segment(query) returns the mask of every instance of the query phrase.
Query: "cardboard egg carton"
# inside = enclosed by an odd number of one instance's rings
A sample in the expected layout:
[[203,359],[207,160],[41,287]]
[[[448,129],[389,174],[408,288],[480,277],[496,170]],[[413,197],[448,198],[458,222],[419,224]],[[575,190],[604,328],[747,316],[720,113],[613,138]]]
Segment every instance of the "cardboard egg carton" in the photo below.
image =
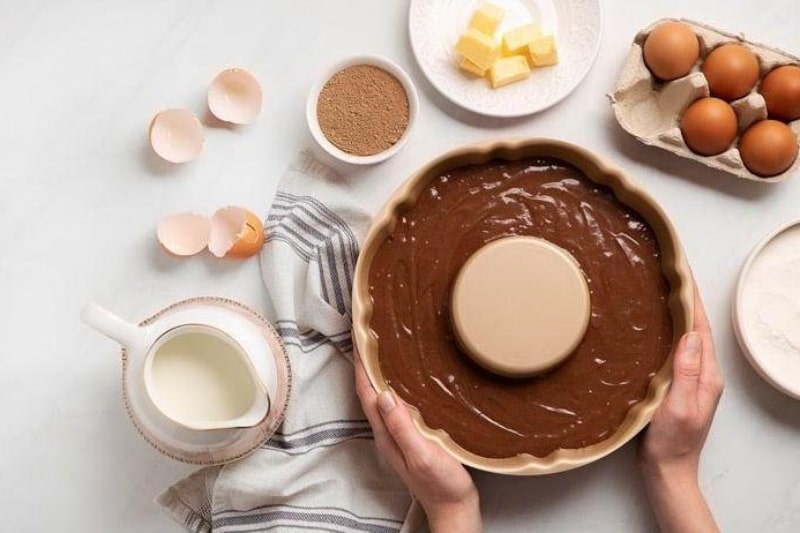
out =
[[[709,96],[709,87],[706,79],[700,69],[700,65],[709,52],[720,45],[730,43],[742,44],[755,53],[759,61],[761,78],[776,67],[789,64],[800,64],[800,59],[776,48],[745,40],[744,35],[728,33],[692,20],[666,18],[657,21],[637,34],[613,93],[608,94],[618,123],[629,133],[645,144],[655,146],[738,177],[764,183],[780,182],[788,177],[800,166],[800,158],[784,173],[766,178],[752,173],[743,164],[738,148],[738,137],[727,151],[715,156],[703,156],[692,152],[684,142],[679,126],[680,118],[687,107],[698,98]],[[643,57],[643,45],[652,28],[665,21],[678,21],[690,26],[699,38],[702,58],[688,75],[666,83],[655,79],[645,64]],[[767,118],[766,103],[758,92],[759,82],[751,93],[731,103],[737,115],[740,134],[755,121]],[[788,124],[800,138],[800,119]]]

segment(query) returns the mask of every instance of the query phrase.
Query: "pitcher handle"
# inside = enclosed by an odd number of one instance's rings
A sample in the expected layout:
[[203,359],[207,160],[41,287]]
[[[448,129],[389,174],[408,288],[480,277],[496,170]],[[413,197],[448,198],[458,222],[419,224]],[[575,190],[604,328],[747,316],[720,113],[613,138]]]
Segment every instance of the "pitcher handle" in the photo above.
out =
[[99,332],[116,341],[126,348],[131,349],[135,347],[142,337],[142,332],[140,327],[121,318],[96,303],[90,302],[83,307],[81,314],[82,321]]

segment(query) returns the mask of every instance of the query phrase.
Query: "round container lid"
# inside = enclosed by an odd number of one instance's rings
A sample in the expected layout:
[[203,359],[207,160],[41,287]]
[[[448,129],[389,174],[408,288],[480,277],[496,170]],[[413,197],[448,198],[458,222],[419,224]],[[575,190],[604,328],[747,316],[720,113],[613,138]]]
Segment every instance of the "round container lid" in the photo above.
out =
[[492,372],[509,377],[527,377],[547,371],[565,359],[580,343],[588,326],[590,314],[590,297],[587,283],[579,265],[569,252],[543,239],[519,236],[501,239],[485,245],[470,257],[459,272],[452,291],[451,318],[454,330],[462,348],[479,364]]

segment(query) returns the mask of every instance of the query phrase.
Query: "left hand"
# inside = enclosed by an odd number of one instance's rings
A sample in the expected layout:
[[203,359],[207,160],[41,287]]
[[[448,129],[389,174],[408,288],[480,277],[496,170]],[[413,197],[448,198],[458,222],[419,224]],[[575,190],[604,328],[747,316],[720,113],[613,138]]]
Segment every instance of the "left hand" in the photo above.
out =
[[470,475],[464,467],[441,448],[421,435],[414,423],[406,405],[390,390],[377,394],[371,385],[356,350],[354,355],[357,393],[364,411],[372,427],[376,445],[382,457],[390,464],[425,510],[431,532],[457,531],[465,533],[482,531],[478,493]]

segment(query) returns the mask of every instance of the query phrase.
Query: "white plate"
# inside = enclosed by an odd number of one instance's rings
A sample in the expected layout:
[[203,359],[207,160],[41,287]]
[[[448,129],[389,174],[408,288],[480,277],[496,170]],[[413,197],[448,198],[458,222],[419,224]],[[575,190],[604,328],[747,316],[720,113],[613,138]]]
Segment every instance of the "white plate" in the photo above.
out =
[[518,117],[532,114],[554,105],[574,90],[590,70],[599,49],[602,26],[602,15],[599,0],[490,0],[493,4],[503,7],[508,12],[496,36],[512,28],[532,21],[541,25],[544,31],[555,35],[560,61],[556,66],[534,69],[529,79],[493,90],[486,79],[472,78],[458,68],[455,44],[467,26],[471,15],[485,0],[411,0],[409,12],[409,31],[412,48],[422,71],[434,87],[456,105],[482,115],[498,117]]
[[751,339],[752,331],[759,325],[748,323],[744,311],[747,304],[746,292],[751,271],[754,264],[760,257],[765,248],[773,243],[786,232],[800,230],[800,220],[793,220],[778,227],[765,237],[753,250],[747,259],[741,271],[732,308],[732,320],[735,333],[741,349],[751,365],[761,377],[776,389],[793,398],[800,400],[800,353],[791,354],[797,357],[786,357],[779,354],[759,351]]

